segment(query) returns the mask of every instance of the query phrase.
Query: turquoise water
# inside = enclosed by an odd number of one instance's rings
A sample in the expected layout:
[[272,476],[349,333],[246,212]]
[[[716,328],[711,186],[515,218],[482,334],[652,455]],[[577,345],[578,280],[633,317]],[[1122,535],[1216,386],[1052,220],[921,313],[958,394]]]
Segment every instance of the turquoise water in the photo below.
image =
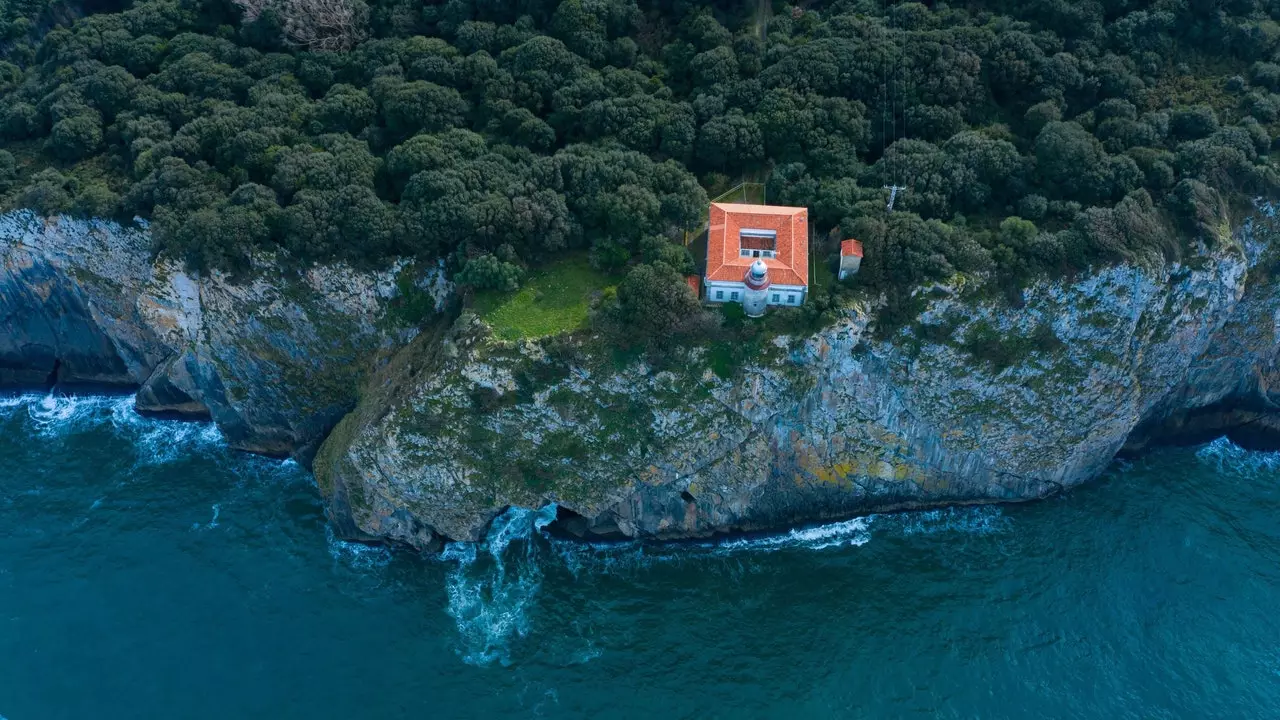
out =
[[228,452],[211,426],[137,419],[126,398],[0,397],[0,716],[12,720],[68,718],[784,718],[911,717],[972,718],[1270,718],[1280,711],[1280,457],[1242,451],[1224,442],[1151,456],[1063,497],[1029,505],[882,516],[718,545],[584,547],[546,539],[537,512],[503,516],[482,547],[453,546],[436,559],[347,544],[332,538],[310,478],[296,465]]

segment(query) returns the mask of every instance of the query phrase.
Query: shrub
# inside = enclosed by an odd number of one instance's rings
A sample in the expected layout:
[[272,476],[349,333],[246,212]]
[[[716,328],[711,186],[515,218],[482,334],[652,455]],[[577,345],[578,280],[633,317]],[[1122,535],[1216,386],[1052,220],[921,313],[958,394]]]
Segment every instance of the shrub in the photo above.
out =
[[678,272],[664,263],[636,265],[626,276],[617,289],[617,305],[614,311],[622,341],[663,344],[664,340],[679,335],[681,330],[698,321],[705,312],[692,291]]
[[513,291],[517,289],[523,273],[519,267],[511,263],[502,261],[492,254],[485,254],[468,261],[456,278],[457,283],[482,291],[490,290]]
[[103,135],[100,118],[90,114],[82,114],[62,120],[54,124],[46,146],[52,154],[67,160],[78,160],[94,153],[102,143]]

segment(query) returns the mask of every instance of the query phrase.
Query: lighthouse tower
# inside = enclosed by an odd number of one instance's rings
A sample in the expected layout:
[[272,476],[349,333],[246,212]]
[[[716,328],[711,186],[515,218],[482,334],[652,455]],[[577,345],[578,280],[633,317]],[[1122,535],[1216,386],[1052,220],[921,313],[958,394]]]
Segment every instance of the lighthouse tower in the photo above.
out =
[[750,266],[744,278],[745,289],[743,303],[745,314],[750,317],[759,317],[765,314],[768,302],[767,292],[771,284],[768,274],[768,268],[762,259],[756,259]]

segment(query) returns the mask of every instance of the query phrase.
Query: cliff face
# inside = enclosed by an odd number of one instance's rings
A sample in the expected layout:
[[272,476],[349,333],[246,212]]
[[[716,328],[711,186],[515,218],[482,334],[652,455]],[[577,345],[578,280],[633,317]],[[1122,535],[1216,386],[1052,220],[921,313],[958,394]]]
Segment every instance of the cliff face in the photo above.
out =
[[217,273],[197,278],[172,261],[153,261],[146,228],[126,228],[114,223],[42,218],[28,212],[12,212],[0,219],[0,386],[86,383],[138,388],[138,410],[214,419],[232,447],[275,455],[308,454],[333,424],[355,405],[357,388],[378,359],[414,337],[413,324],[401,321],[396,310],[406,292],[420,295],[418,305],[441,307],[450,290],[437,269],[422,273],[401,264],[375,274],[337,265],[290,271],[266,257],[256,259],[251,279],[233,279]]
[[1148,437],[1207,406],[1265,391],[1274,365],[1276,296],[1265,282],[1250,284],[1250,246],[1256,271],[1265,243],[1252,223],[1180,264],[1118,265],[1070,282],[1040,283],[1024,291],[1018,308],[956,287],[933,288],[920,324],[883,341],[871,338],[865,309],[850,307],[840,322],[810,337],[775,337],[759,357],[728,372],[707,350],[694,350],[658,369],[636,361],[619,365],[588,342],[502,343],[466,314],[444,339],[421,338],[404,350],[356,412],[344,419],[322,448],[315,469],[340,527],[425,547],[444,538],[474,540],[504,507],[559,504],[561,529],[584,535],[679,538],[821,520],[886,509],[1038,498],[1101,473],[1137,427]]
[[136,388],[139,410],[213,419],[238,449],[307,458],[337,421],[314,462],[338,532],[347,537],[392,540],[429,548],[443,539],[476,539],[504,507],[558,505],[560,529],[585,536],[679,538],[824,520],[886,509],[1037,498],[1096,476],[1117,452],[1137,452],[1156,442],[1198,440],[1226,432],[1245,445],[1272,445],[1280,436],[1276,330],[1280,327],[1280,245],[1269,217],[1250,222],[1180,263],[1121,264],[1070,280],[1035,284],[1013,305],[958,282],[929,289],[920,322],[887,338],[872,336],[867,308],[847,307],[838,323],[810,336],[774,337],[736,367],[715,347],[692,348],[657,367],[610,353],[591,337],[512,343],[497,340],[469,313],[452,323],[440,311],[452,291],[439,272],[397,265],[376,274],[336,265],[299,270],[260,256],[248,278],[191,275],[174,263],[152,259],[146,229],[12,213],[0,217],[0,386],[89,383]]
[[1193,443],[1206,441],[1224,434],[1246,448],[1275,449],[1280,442],[1280,306],[1280,227],[1272,215],[1261,215],[1249,221],[1238,234],[1247,255],[1249,267],[1248,281],[1239,301],[1233,305],[1204,352],[1193,362],[1179,387],[1130,435],[1124,451],[1140,452],[1155,442]]
[[146,380],[153,368],[170,352],[146,323],[137,300],[152,277],[144,232],[95,223],[69,222],[46,224],[31,213],[12,213],[0,216],[0,342],[0,383],[7,385],[36,385],[51,381],[135,386]]

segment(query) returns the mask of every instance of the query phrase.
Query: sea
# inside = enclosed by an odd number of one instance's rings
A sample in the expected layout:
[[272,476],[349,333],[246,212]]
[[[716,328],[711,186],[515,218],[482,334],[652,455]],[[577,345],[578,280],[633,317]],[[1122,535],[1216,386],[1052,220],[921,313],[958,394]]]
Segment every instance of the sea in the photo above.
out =
[[550,537],[544,529],[555,508],[506,512],[481,542],[427,555],[343,542],[330,531],[313,478],[299,465],[230,451],[213,425],[139,418],[130,398],[55,394],[0,395],[0,719],[17,720],[296,718],[586,718],[1280,718],[1280,455],[1244,451],[1223,440],[1116,463],[1101,479],[1056,497],[1035,503],[867,516],[837,523],[704,543],[589,545]]

